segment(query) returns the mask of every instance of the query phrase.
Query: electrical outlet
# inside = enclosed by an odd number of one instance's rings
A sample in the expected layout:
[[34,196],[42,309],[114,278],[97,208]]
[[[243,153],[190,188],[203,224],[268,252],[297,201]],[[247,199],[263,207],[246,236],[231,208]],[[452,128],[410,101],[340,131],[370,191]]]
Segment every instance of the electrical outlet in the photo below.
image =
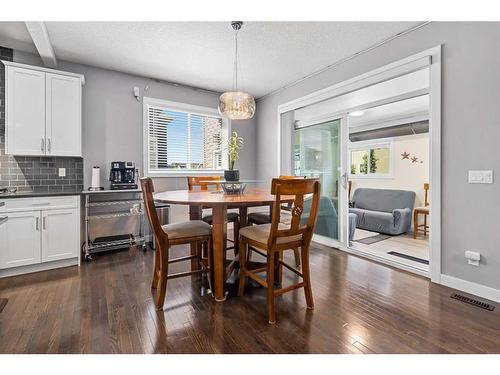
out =
[[465,258],[468,259],[468,264],[470,265],[479,266],[481,255],[479,252],[473,251],[465,251]]
[[66,168],[60,168],[59,167],[58,172],[59,177],[65,177],[66,175]]

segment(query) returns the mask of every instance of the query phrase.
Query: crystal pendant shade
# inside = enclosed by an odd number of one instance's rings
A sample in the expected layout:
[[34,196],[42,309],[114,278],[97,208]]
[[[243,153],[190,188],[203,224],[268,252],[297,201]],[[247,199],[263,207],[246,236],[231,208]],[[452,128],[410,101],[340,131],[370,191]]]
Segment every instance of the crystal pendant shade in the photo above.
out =
[[239,91],[230,91],[222,94],[219,98],[219,103],[218,107],[219,113],[223,116],[228,118],[232,120],[240,120],[249,119],[253,117],[255,112],[256,107],[255,102],[253,96],[245,92]]

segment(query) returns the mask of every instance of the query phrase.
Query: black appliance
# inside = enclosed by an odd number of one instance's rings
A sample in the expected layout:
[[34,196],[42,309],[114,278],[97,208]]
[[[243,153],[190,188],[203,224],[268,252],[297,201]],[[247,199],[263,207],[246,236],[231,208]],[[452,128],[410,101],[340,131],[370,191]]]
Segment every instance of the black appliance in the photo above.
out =
[[139,187],[136,183],[136,170],[134,162],[127,162],[120,161],[116,162],[112,162],[111,167],[109,180],[111,181],[110,190],[121,190],[136,189]]

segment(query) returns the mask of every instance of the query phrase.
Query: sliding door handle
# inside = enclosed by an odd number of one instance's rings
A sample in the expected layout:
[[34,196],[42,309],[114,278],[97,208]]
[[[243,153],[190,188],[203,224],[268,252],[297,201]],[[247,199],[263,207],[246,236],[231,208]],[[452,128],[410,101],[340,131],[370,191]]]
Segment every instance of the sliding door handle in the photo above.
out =
[[42,219],[42,229],[45,230],[46,230],[46,219],[45,215]]
[[36,231],[39,231],[40,230],[39,225],[39,217],[36,217]]
[[347,172],[343,174],[342,173],[341,179],[341,183],[343,188],[346,189],[347,189],[348,183],[348,176]]
[[0,224],[2,224],[8,221],[8,216],[4,216],[6,217],[0,217]]

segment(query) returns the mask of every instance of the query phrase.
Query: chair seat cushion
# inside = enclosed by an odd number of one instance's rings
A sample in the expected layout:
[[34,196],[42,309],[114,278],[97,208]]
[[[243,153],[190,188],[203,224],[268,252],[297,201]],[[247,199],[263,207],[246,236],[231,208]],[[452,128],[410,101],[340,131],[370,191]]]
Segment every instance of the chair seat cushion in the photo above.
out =
[[271,222],[271,220],[270,215],[265,213],[259,212],[248,213],[248,222],[255,224],[266,224]]
[[206,236],[211,234],[211,226],[205,222],[200,220],[194,220],[188,221],[175,223],[171,224],[163,225],[162,228],[167,234],[170,240],[192,237]]
[[[239,220],[239,214],[235,212],[228,212],[227,215],[227,221],[230,222],[234,222]],[[213,219],[213,215],[209,214],[211,215],[207,215],[203,216],[202,220],[207,223],[210,224],[212,224]]]
[[[270,223],[266,224],[252,226],[248,226],[240,229],[240,236],[265,244],[267,243],[269,236],[271,227]],[[282,237],[278,238],[277,243],[281,245],[289,242],[293,242],[302,240],[302,235],[297,235],[286,237]],[[281,223],[279,223],[278,228],[280,230],[284,230],[289,229],[289,226]]]

